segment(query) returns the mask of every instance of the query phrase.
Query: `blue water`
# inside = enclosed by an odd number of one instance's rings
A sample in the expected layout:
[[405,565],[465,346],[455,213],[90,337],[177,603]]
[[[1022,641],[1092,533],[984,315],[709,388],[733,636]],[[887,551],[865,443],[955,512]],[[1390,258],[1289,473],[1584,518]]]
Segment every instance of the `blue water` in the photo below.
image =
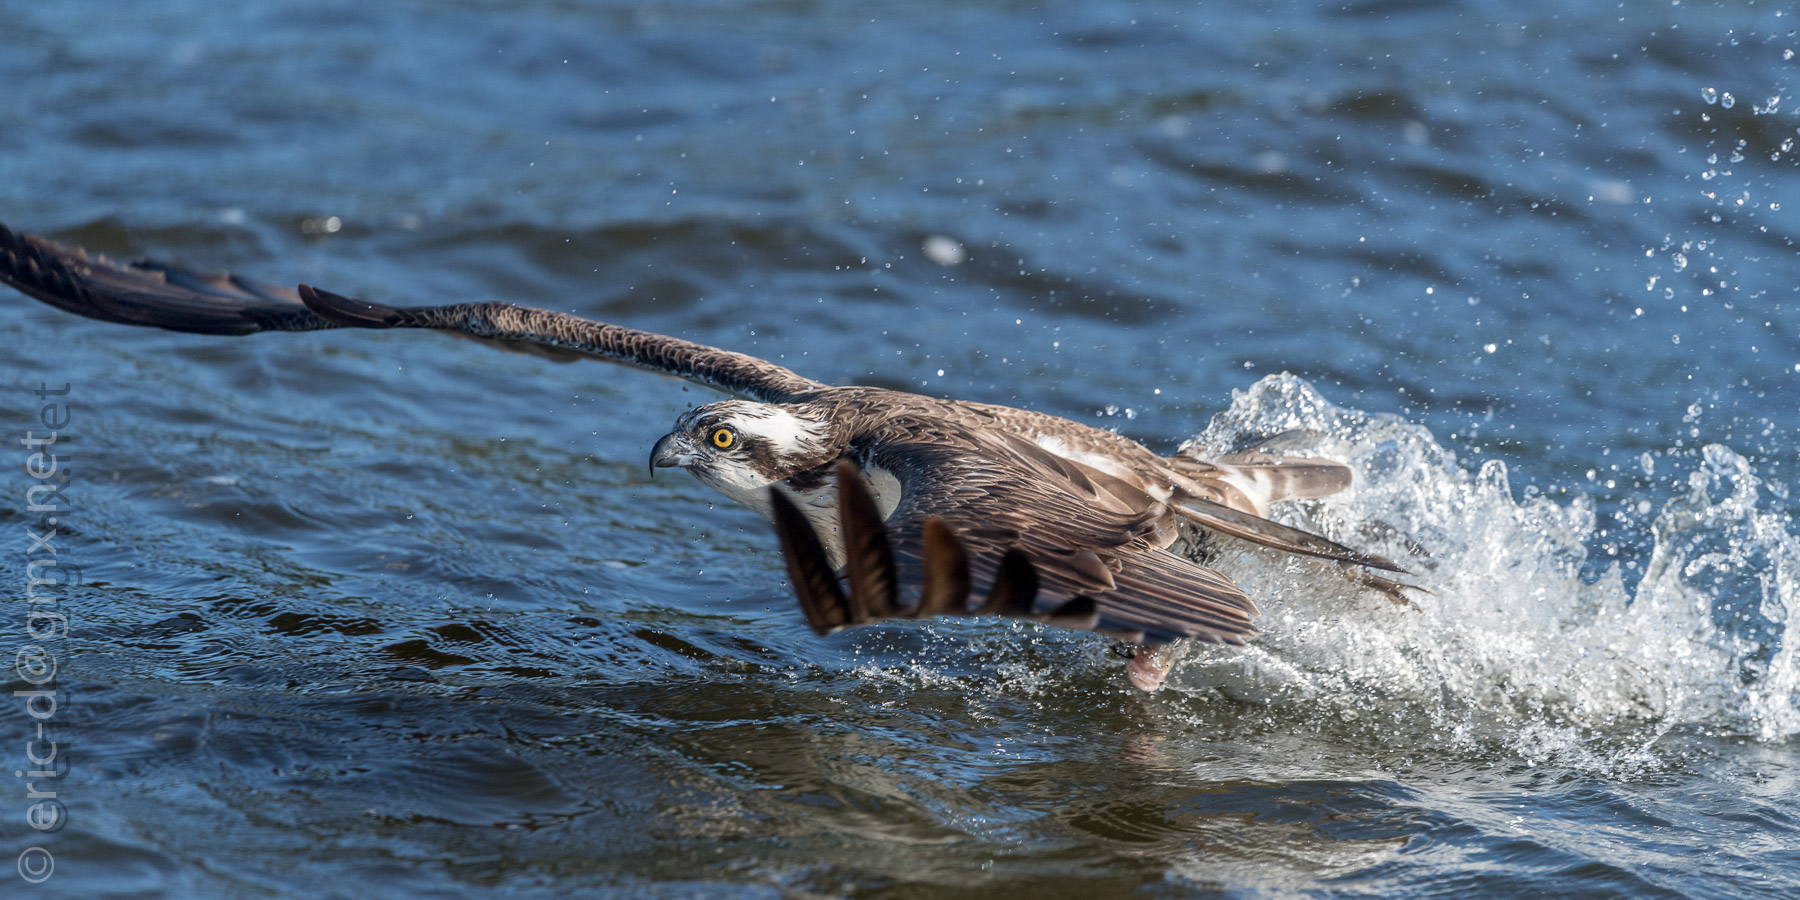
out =
[[[647,449],[703,390],[601,364],[560,365],[423,334],[357,332],[209,339],[86,321],[9,293],[0,299],[0,436],[22,468],[45,384],[68,384],[71,493],[55,544],[83,580],[63,598],[68,633],[52,639],[65,828],[32,831],[23,777],[0,800],[0,855],[55,867],[37,891],[65,897],[879,896],[1800,896],[1800,653],[1785,632],[1800,595],[1800,97],[1799,13],[1778,3],[1674,3],[297,3],[272,3],[0,3],[0,222],[125,258],[152,257],[403,303],[512,299],[759,353],[816,377],[1014,404],[1113,427],[1164,452],[1288,430],[1359,471],[1353,492],[1281,511],[1283,519],[1411,562],[1430,594],[1409,611],[1351,591],[1313,564],[1227,547],[1218,560],[1262,605],[1265,635],[1248,649],[1199,652],[1162,694],[1133,692],[1103,638],[990,622],[881,627],[816,640],[793,607],[767,525],[686,477],[647,477]],[[26,475],[16,467],[0,509],[8,550],[0,658],[25,646]],[[17,697],[0,723],[0,769],[22,771],[35,724]]]

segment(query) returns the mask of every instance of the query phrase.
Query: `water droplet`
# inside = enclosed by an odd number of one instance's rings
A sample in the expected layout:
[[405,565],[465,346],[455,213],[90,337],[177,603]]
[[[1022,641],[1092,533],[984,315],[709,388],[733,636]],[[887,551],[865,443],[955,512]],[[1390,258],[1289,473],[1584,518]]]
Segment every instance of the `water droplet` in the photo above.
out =
[[1735,106],[1735,98],[1728,92],[1720,94],[1719,105],[1725,109],[1729,109]]
[[922,250],[926,257],[933,262],[946,267],[960,265],[966,258],[966,251],[961,243],[949,237],[941,235],[931,235],[924,240]]
[[1713,87],[1706,87],[1701,90],[1701,97],[1708,105],[1716,104],[1718,100],[1718,92]]

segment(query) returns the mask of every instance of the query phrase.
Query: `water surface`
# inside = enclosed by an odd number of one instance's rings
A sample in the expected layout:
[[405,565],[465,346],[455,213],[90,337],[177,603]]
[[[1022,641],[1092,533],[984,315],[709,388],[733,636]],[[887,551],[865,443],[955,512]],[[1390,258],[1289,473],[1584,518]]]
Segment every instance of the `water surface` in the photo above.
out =
[[[88,322],[10,294],[0,302],[0,417],[14,440],[37,426],[39,384],[70,384],[71,486],[57,553],[81,568],[56,680],[66,828],[31,832],[22,785],[0,812],[6,859],[41,847],[56,896],[1012,896],[1792,896],[1800,892],[1800,660],[1785,630],[1800,593],[1796,439],[1800,426],[1800,190],[1794,13],[1774,3],[1432,3],[272,3],[0,4],[0,221],[127,258],[144,255],[402,303],[512,299],[759,353],[816,377],[1020,405],[1115,428],[1166,453],[1191,440],[1218,451],[1279,431],[1358,467],[1357,489],[1280,515],[1358,546],[1410,559],[1431,594],[1407,611],[1359,593],[1316,564],[1225,546],[1215,560],[1260,601],[1266,635],[1249,649],[1200,652],[1166,692],[1131,691],[1104,638],[989,622],[878,627],[816,640],[793,607],[767,525],[685,477],[647,477],[647,448],[705,391],[606,365],[560,365],[423,334],[335,333],[212,339]],[[5,647],[24,646],[25,476],[16,468],[0,518],[14,534]],[[15,704],[0,743],[18,770],[33,721]]]

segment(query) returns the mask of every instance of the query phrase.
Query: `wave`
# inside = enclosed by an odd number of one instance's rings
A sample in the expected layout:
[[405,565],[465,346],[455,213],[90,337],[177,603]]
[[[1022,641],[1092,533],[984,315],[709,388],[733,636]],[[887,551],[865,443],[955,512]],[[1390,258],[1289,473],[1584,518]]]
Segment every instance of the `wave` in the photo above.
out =
[[1326,563],[1285,558],[1248,546],[1212,547],[1211,561],[1232,575],[1263,605],[1265,634],[1248,648],[1210,648],[1195,654],[1179,684],[1261,704],[1322,704],[1342,719],[1423,715],[1437,737],[1455,743],[1500,740],[1527,759],[1611,766],[1645,754],[1672,729],[1774,742],[1800,735],[1800,654],[1787,638],[1788,614],[1800,601],[1800,546],[1789,514],[1764,504],[1764,485],[1750,461],[1722,444],[1703,447],[1683,489],[1659,505],[1641,500],[1625,513],[1648,546],[1647,553],[1617,555],[1618,528],[1597,526],[1594,498],[1577,493],[1562,503],[1530,487],[1516,495],[1503,460],[1485,459],[1472,471],[1422,425],[1333,405],[1302,379],[1282,373],[1235,392],[1231,406],[1185,446],[1212,455],[1273,439],[1278,451],[1319,453],[1349,461],[1359,473],[1356,486],[1330,499],[1290,505],[1276,517],[1404,562],[1425,590],[1410,610],[1369,591],[1348,591]]

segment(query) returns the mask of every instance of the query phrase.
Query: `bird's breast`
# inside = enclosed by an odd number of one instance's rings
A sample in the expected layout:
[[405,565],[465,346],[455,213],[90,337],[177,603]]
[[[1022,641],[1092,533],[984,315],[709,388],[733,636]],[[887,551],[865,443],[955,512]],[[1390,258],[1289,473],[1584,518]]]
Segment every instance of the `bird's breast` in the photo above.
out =
[[[840,531],[838,493],[835,473],[822,477],[799,477],[778,483],[778,488],[785,492],[805,516],[824,546],[833,567],[842,567],[845,558],[843,537]],[[883,522],[890,518],[901,498],[902,484],[890,471],[870,464],[861,470],[861,476],[868,486]],[[766,500],[752,507],[772,521],[772,513]]]

